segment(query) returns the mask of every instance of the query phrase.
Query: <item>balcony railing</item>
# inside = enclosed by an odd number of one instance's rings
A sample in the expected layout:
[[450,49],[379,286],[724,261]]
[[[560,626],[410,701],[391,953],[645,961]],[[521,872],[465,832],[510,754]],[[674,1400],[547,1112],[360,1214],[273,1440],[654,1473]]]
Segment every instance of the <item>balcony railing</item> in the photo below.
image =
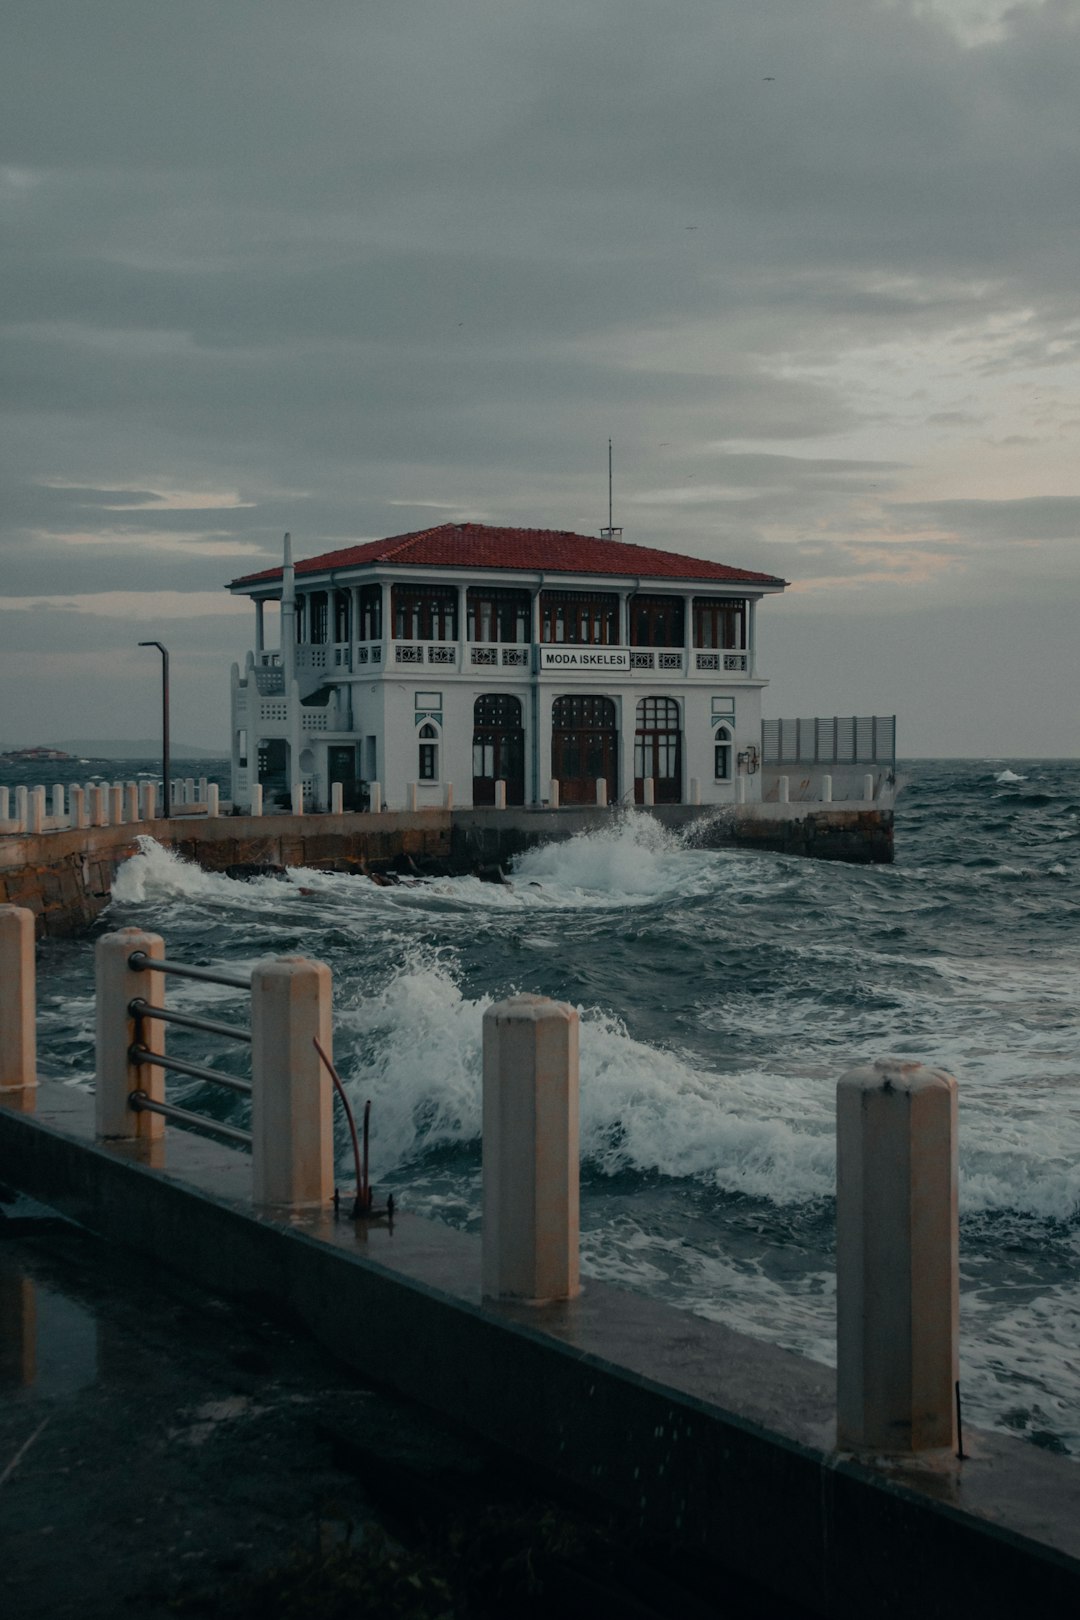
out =
[[[429,669],[466,674],[482,670],[529,671],[536,665],[535,644],[493,643],[467,643],[463,646],[457,641],[392,640],[384,642],[301,644],[296,649],[296,670],[301,676],[318,677],[325,672],[328,679],[345,672],[370,671],[373,667]],[[744,649],[605,647],[604,652],[627,654],[630,675],[735,677],[751,675],[753,668],[752,654]],[[267,697],[283,689],[279,653],[258,655],[261,667],[256,669],[256,686]],[[543,649],[553,650],[555,644],[543,643]],[[568,649],[578,644],[557,644]]]

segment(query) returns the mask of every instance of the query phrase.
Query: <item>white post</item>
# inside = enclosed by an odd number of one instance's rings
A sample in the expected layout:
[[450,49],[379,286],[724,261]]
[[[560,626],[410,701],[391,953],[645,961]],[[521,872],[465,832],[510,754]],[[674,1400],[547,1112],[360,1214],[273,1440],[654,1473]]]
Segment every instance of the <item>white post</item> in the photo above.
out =
[[109,826],[108,790],[104,784],[95,784],[91,790],[91,821],[94,826]]
[[124,819],[129,823],[139,822],[139,794],[138,785],[134,782],[129,782],[124,788]]
[[331,786],[331,813],[335,815],[339,815],[343,813],[343,784],[340,782],[334,782]]
[[196,801],[196,786],[194,778],[189,777],[184,780],[184,802],[188,805],[193,805]]
[[573,1008],[541,997],[521,994],[488,1008],[483,1021],[483,1185],[482,1284],[485,1297],[539,1300],[571,1298],[579,1292],[579,1191],[578,1014]]
[[291,813],[295,816],[302,816],[304,813],[304,803],[303,786],[302,782],[297,782],[292,785],[291,792]]
[[204,776],[199,778],[198,785],[198,802],[203,803],[207,803],[208,793],[208,779]]
[[17,829],[24,832],[28,830],[29,812],[29,791],[27,787],[20,785],[15,788],[15,820],[19,824]]
[[371,813],[380,813],[382,809],[382,795],[381,784],[377,781],[372,780],[369,785],[369,809]]
[[77,784],[70,787],[68,822],[70,828],[78,829],[84,826],[85,797],[83,788]]
[[53,785],[52,796],[52,815],[59,824],[65,820],[66,812],[65,784],[57,783]]
[[123,803],[124,791],[120,784],[114,784],[109,787],[110,815],[112,825],[121,825],[124,820],[124,807]]
[[257,784],[251,788],[251,799],[250,814],[254,817],[261,817],[263,813],[263,785]]
[[[156,960],[165,956],[162,937],[129,927],[100,937],[96,947],[96,1075],[95,1126],[98,1137],[150,1140],[163,1136],[165,1121],[161,1115],[131,1110],[127,1102],[131,1091],[142,1090],[154,1101],[165,1101],[164,1071],[156,1066],[131,1064],[128,1051],[136,1040],[136,1019],[128,1007],[136,997],[157,1008],[164,1004],[164,975],[148,969],[131,969],[128,958],[136,951]],[[149,1052],[164,1052],[165,1024],[149,1017],[141,1021],[141,1043]]]
[[496,809],[505,810],[506,806],[506,781],[498,778],[495,782],[494,792],[495,796],[494,801],[494,806]]
[[643,782],[643,804],[646,806],[655,806],[655,781],[651,778],[645,778]]
[[34,915],[29,909],[12,905],[0,905],[0,1092],[14,1092],[37,1086]]
[[549,804],[551,808],[556,809],[560,808],[560,783],[558,779],[552,778],[550,783],[549,798]]
[[406,806],[409,811],[415,813],[418,807],[418,783],[412,782],[407,785],[407,793]]
[[693,806],[701,806],[701,784],[699,779],[695,778],[690,778],[690,801]]
[[332,1060],[331,972],[325,964],[298,957],[285,957],[257,966],[252,974],[253,1172],[256,1204],[323,1206],[333,1195],[333,1148],[332,1083],[314,1046],[316,1036]]
[[874,797],[874,777],[873,773],[866,773],[863,779],[863,798],[868,801],[873,801]]
[[142,789],[143,802],[142,809],[142,819],[149,821],[155,820],[157,815],[157,782],[145,782]]
[[606,778],[597,778],[595,783],[596,791],[596,804],[600,807],[606,807],[608,802],[607,791],[607,782]]
[[786,775],[781,775],[778,779],[778,803],[789,803],[789,777]]
[[220,814],[220,793],[218,784],[208,784],[206,796],[206,811],[208,818],[217,818]]
[[26,829],[30,834],[37,834],[42,833],[46,807],[46,796],[44,787],[36,786],[31,789],[29,797],[28,821]]
[[0,785],[0,821],[7,821],[10,816],[10,790],[5,786]]
[[821,803],[831,803],[833,796],[833,779],[831,774],[826,773],[822,775],[821,794]]
[[956,1447],[956,1385],[958,1377],[958,1232],[957,1083],[951,1076],[915,1063],[885,1060],[851,1070],[840,1079],[837,1095],[837,1253],[838,1447],[876,1452],[907,1452]]

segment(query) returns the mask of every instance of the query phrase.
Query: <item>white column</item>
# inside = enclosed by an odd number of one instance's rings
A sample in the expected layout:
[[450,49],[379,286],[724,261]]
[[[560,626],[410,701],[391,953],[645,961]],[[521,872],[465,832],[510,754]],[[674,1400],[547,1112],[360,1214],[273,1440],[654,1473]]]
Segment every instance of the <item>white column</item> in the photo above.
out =
[[833,779],[831,774],[823,774],[821,786],[821,803],[828,803],[832,802],[833,794]]
[[110,820],[113,825],[121,825],[124,820],[124,806],[123,802],[124,794],[123,786],[119,783],[109,786]]
[[789,803],[789,777],[786,775],[781,775],[778,779],[778,802],[783,803]]
[[36,786],[31,789],[29,801],[27,831],[32,834],[42,833],[46,807],[46,795],[44,787]]
[[192,805],[196,802],[196,784],[194,778],[189,777],[184,780],[184,802],[188,805]]
[[91,823],[95,826],[109,826],[108,801],[108,789],[102,784],[95,784],[91,790]]
[[34,916],[28,908],[0,904],[0,1092],[19,1091],[36,1086],[36,1014]]
[[418,784],[414,782],[407,784],[406,797],[406,807],[409,812],[416,813],[418,806]]
[[142,819],[149,821],[156,819],[157,813],[157,782],[145,782],[142,788],[143,797],[142,810]]
[[653,778],[646,778],[643,782],[643,805],[652,807],[655,803],[655,782]]
[[198,783],[198,788],[197,801],[201,803],[205,803],[207,798],[208,780],[205,776],[199,778]]
[[339,815],[343,813],[343,784],[340,782],[335,782],[331,784],[331,814]]
[[522,995],[489,1007],[483,1022],[483,1184],[482,1283],[485,1297],[537,1300],[570,1298],[579,1292],[578,1015],[573,1008],[541,997]]
[[29,790],[24,784],[15,788],[15,819],[19,826],[19,830],[24,832],[28,830],[29,812]]
[[313,1045],[316,1036],[332,1061],[331,973],[327,965],[298,957],[285,957],[256,967],[252,975],[252,1074],[253,1187],[256,1204],[322,1207],[333,1195],[332,1082]]
[[951,1076],[915,1063],[885,1060],[851,1070],[840,1079],[837,1095],[837,1261],[838,1447],[879,1452],[908,1452],[956,1446],[956,1384],[958,1377],[958,1231],[957,1084]]
[[124,817],[127,822],[132,823],[139,821],[139,800],[138,785],[134,782],[129,782],[124,789],[125,804]]
[[549,804],[551,808],[558,809],[560,804],[560,784],[558,779],[553,778],[550,780],[549,793]]
[[444,803],[447,810],[453,810],[454,799],[453,784],[449,781],[445,787],[445,798]]
[[85,796],[83,788],[78,785],[72,785],[69,796],[69,827],[79,829],[87,824],[84,820],[85,810]]
[[251,790],[251,797],[250,814],[254,817],[261,817],[263,813],[263,788],[261,784],[255,784]]
[[207,814],[208,818],[217,818],[220,814],[220,791],[217,783],[208,784],[206,796]]
[[596,793],[596,804],[601,807],[606,807],[608,802],[607,787],[607,783],[606,778],[597,778],[595,783]]
[[382,809],[382,791],[380,782],[372,780],[369,784],[369,809],[370,813],[381,813]]
[[[129,927],[100,937],[95,950],[96,984],[96,1084],[95,1111],[96,1130],[98,1137],[153,1139],[163,1135],[165,1121],[160,1115],[132,1111],[127,1103],[130,1092],[141,1089],[154,1101],[165,1101],[164,1071],[156,1066],[131,1064],[128,1053],[136,1038],[136,1018],[129,1010],[130,1001],[138,997],[152,1006],[164,1005],[164,976],[149,969],[134,970],[128,960],[135,951],[160,960],[165,954],[162,937]],[[156,1019],[144,1019],[141,1024],[142,1046],[155,1053],[164,1052],[165,1025]]]
[[506,807],[506,781],[498,778],[495,783],[495,793],[494,808],[504,810]]
[[52,790],[52,815],[59,823],[65,819],[65,786],[59,783],[55,783]]
[[874,797],[874,777],[873,773],[866,773],[863,779],[863,798],[868,801],[873,801]]
[[303,792],[303,786],[302,782],[297,782],[292,785],[291,792],[291,813],[295,816],[299,816],[304,814]]
[[6,786],[0,785],[0,821],[7,821],[10,817],[10,791]]
[[689,783],[690,797],[690,803],[694,806],[700,806],[702,801],[701,780],[696,778],[691,778]]
[[684,646],[683,650],[684,670],[685,677],[695,674],[693,640],[694,635],[693,616],[693,594],[684,596]]

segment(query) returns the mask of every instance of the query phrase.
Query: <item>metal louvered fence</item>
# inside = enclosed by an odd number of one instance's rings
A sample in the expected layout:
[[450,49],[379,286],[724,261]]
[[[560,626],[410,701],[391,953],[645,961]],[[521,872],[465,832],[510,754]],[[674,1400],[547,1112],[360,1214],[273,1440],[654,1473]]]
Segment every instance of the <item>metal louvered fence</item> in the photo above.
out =
[[896,716],[834,716],[824,717],[772,719],[762,721],[762,760],[765,765],[800,764],[881,764],[895,770],[896,750],[895,746]]

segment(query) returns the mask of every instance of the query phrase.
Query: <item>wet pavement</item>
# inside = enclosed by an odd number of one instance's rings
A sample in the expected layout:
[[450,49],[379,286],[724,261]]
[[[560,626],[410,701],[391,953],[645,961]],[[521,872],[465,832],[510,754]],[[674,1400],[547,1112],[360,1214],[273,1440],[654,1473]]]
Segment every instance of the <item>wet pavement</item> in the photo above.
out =
[[[415,1597],[436,1571],[431,1606],[405,1610],[392,1597],[365,1612],[465,1615],[533,1612],[531,1601],[489,1602],[468,1580],[464,1595],[451,1589],[470,1559],[548,1569],[532,1594],[540,1609],[557,1596],[560,1613],[713,1614],[711,1595],[691,1589],[576,1511],[537,1495],[520,1468],[395,1398],[368,1388],[303,1335],[266,1312],[222,1302],[93,1236],[28,1200],[0,1192],[0,1613],[53,1620],[249,1613],[335,1613],[331,1599],[302,1610],[275,1606],[279,1582],[264,1575],[299,1558],[309,1602],[312,1567],[365,1548],[406,1550],[401,1576]],[[775,1600],[725,1584],[723,1613],[778,1615]]]

